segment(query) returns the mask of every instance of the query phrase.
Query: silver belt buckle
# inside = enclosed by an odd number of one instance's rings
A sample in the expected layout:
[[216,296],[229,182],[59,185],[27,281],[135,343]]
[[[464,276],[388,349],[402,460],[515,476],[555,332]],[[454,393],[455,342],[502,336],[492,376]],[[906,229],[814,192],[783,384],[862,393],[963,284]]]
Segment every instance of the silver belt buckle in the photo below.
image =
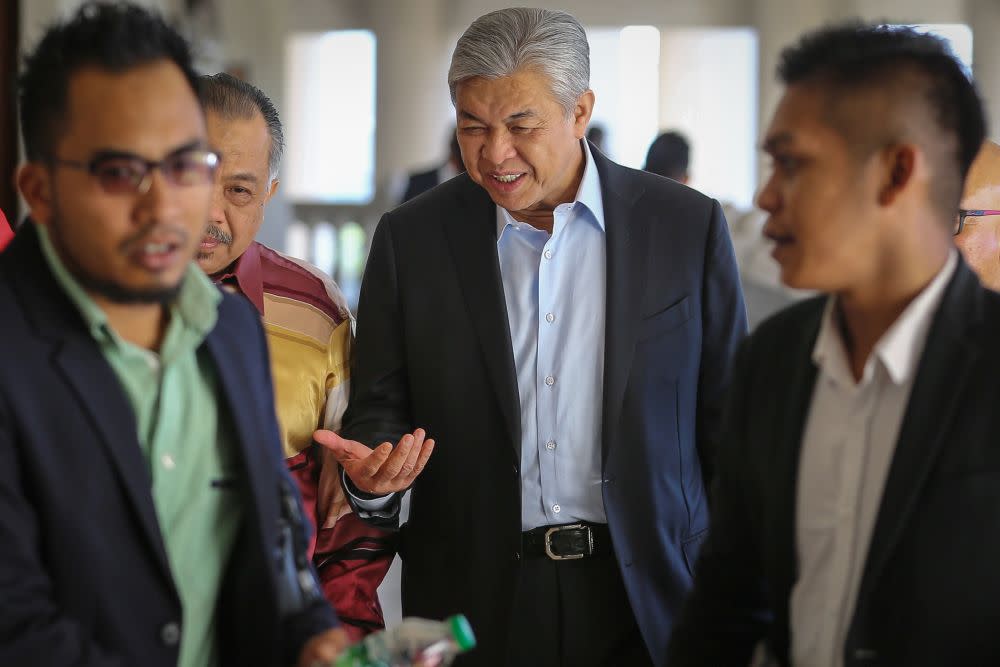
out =
[[547,529],[544,535],[544,549],[545,553],[550,559],[558,561],[563,560],[572,560],[584,558],[587,554],[578,554],[565,556],[556,554],[552,551],[551,544],[551,537],[554,533],[569,530],[586,530],[590,555],[594,553],[593,542],[593,536],[592,532],[588,526],[581,524],[574,524],[572,525],[554,527]]

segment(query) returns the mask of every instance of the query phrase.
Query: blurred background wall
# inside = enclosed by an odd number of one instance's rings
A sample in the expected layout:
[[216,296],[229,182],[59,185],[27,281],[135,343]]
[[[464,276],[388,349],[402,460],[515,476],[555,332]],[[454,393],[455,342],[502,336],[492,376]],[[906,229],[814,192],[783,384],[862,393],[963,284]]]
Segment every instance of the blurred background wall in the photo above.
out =
[[[337,278],[351,298],[357,292],[369,234],[382,212],[398,203],[408,171],[430,169],[447,159],[447,135],[454,120],[445,80],[451,49],[464,28],[479,15],[501,6],[491,0],[143,0],[181,23],[198,51],[200,67],[207,72],[229,70],[255,83],[269,94],[283,114],[289,139],[279,196],[270,207],[260,240],[317,264]],[[994,0],[669,0],[566,0],[540,4],[570,11],[587,27],[592,46],[592,84],[597,96],[595,120],[606,128],[606,152],[619,161],[639,168],[649,142],[661,129],[680,129],[692,142],[691,184],[740,211],[751,207],[753,193],[767,169],[757,148],[758,136],[781,92],[772,74],[780,50],[804,31],[832,20],[854,17],[908,24],[930,24],[956,38],[955,49],[967,58],[989,106],[994,138],[1000,130],[1000,1]],[[21,49],[33,44],[45,22],[76,7],[81,0],[4,0],[18,24]],[[4,157],[4,170],[12,169],[13,157]],[[11,201],[0,201],[0,208],[11,210]]]

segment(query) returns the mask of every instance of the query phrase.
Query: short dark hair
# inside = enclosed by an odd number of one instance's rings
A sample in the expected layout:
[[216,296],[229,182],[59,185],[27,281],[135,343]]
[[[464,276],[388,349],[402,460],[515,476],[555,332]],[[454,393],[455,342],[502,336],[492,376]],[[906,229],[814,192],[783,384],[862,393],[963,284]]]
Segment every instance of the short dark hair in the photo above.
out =
[[91,1],[84,4],[67,20],[57,21],[49,26],[33,51],[25,56],[23,71],[19,79],[19,100],[21,129],[27,158],[35,161],[50,156],[65,125],[68,91],[72,76],[87,67],[95,67],[117,73],[160,60],[168,60],[177,65],[195,91],[195,76],[189,44],[158,14],[132,4]]
[[681,180],[687,175],[690,157],[690,146],[688,140],[680,133],[676,131],[668,131],[659,135],[652,143],[647,152],[644,170],[675,180]]
[[204,75],[198,78],[197,87],[199,97],[205,110],[215,112],[225,118],[250,120],[259,113],[263,118],[271,139],[268,162],[269,166],[269,177],[276,178],[284,148],[284,140],[283,127],[277,110],[271,100],[257,87],[227,73],[218,73],[213,75]]
[[877,93],[888,96],[896,113],[880,124],[870,119],[858,124],[857,119],[834,119],[834,126],[855,146],[867,142],[866,150],[876,149],[899,137],[889,136],[900,129],[891,125],[921,106],[946,141],[941,149],[928,151],[935,177],[932,199],[943,212],[957,209],[964,179],[986,135],[986,121],[981,99],[975,85],[944,39],[903,26],[873,25],[852,21],[827,27],[804,35],[799,42],[782,52],[777,70],[780,80],[787,85],[817,83],[829,93],[831,113],[835,117],[841,101],[857,93]]

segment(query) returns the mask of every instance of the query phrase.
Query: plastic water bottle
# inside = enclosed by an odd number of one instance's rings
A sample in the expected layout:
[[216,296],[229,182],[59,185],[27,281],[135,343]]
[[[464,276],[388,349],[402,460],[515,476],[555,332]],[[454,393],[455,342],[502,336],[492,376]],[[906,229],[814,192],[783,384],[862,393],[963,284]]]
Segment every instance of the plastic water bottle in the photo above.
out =
[[369,635],[360,642],[349,647],[334,661],[332,667],[409,667],[414,664],[423,667],[439,667],[450,664],[457,655],[475,647],[476,641],[470,625],[464,615],[454,615],[442,621],[436,621],[418,618],[407,618],[394,628]]

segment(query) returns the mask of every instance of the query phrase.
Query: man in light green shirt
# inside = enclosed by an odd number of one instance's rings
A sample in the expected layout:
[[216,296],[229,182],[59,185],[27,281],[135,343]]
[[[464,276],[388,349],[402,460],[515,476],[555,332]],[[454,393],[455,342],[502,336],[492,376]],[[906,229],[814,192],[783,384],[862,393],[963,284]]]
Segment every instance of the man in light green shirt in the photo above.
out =
[[334,658],[346,637],[318,590],[305,552],[306,536],[298,501],[281,459],[264,339],[256,313],[238,298],[221,294],[192,262],[207,220],[211,183],[219,157],[206,146],[204,116],[194,91],[190,54],[184,41],[158,17],[133,5],[86,4],[70,21],[51,27],[26,62],[19,93],[27,162],[18,172],[18,184],[32,218],[0,258],[0,347],[7,355],[0,371],[0,578],[0,665],[109,666],[311,665]]

